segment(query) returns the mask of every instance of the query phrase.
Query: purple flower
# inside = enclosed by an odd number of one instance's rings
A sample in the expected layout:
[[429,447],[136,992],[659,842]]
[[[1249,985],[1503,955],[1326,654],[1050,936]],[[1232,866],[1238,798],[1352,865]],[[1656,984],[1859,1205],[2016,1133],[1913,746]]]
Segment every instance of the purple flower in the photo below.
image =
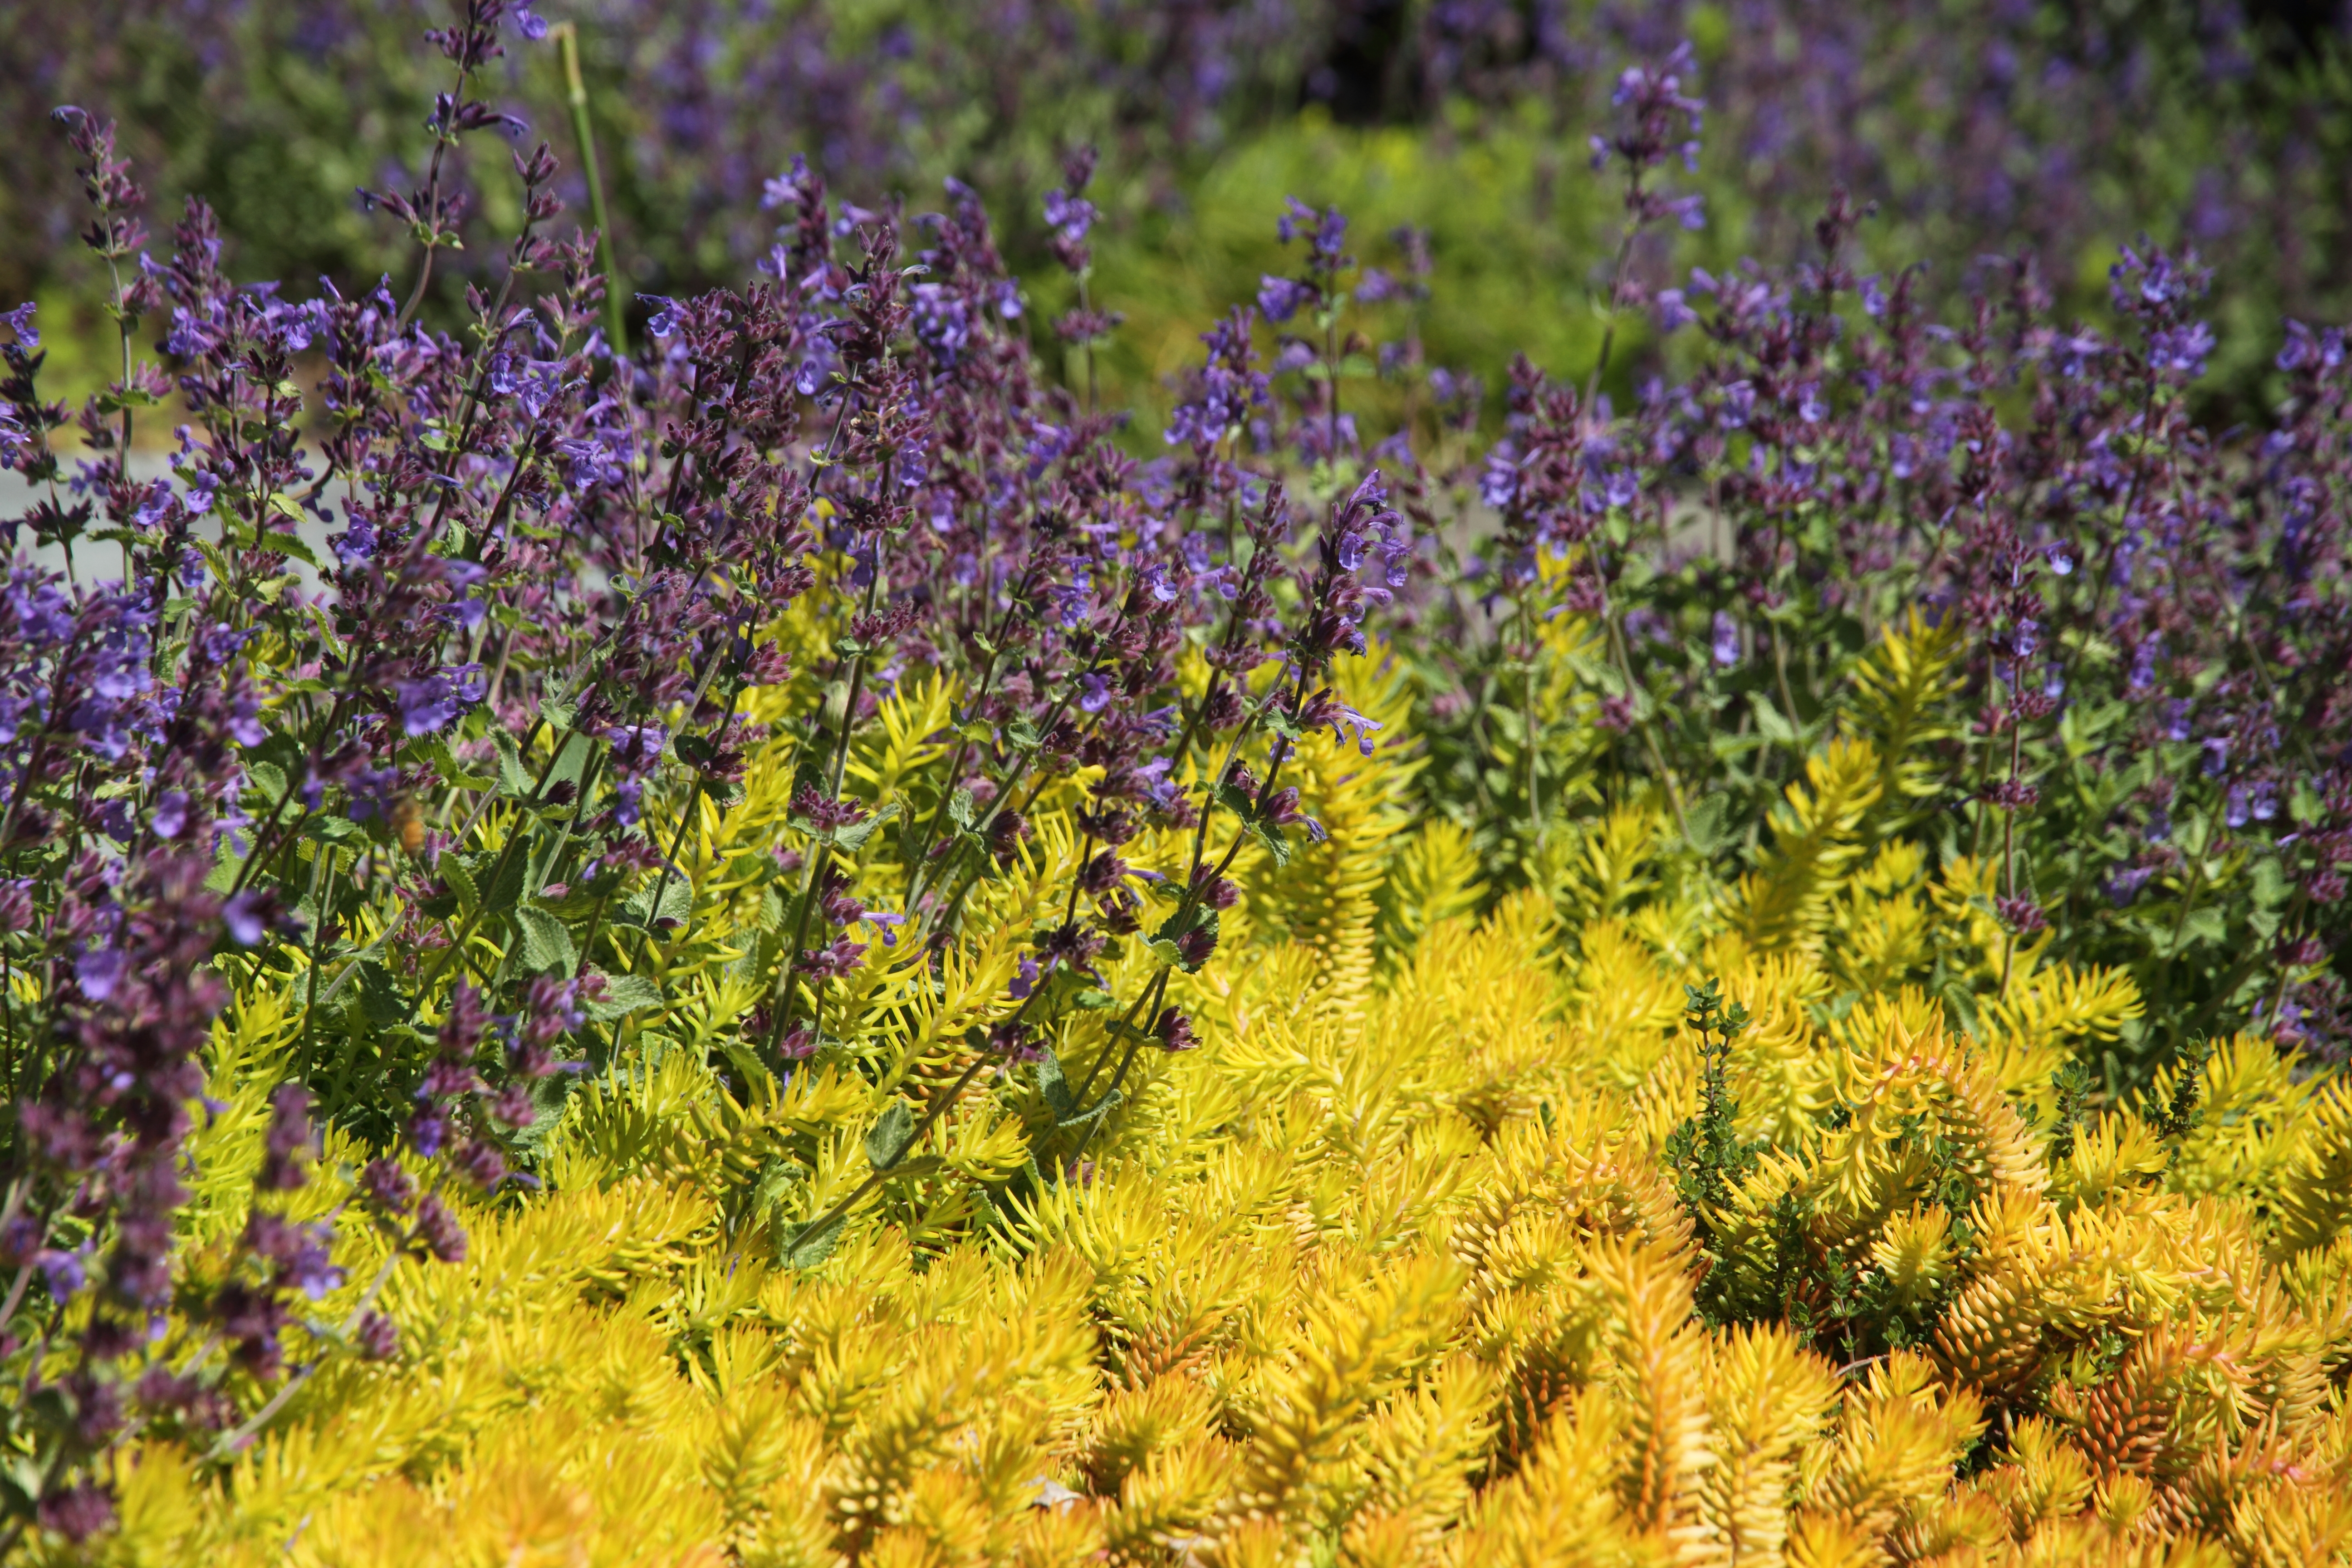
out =
[[611,726],[604,733],[614,766],[624,775],[635,777],[644,775],[659,763],[668,743],[668,731],[662,723],[649,720],[634,724]]
[[993,1054],[1010,1062],[1027,1063],[1042,1059],[1043,1052],[1035,1039],[1029,1025],[1020,1019],[1007,1019],[992,1026],[985,1036],[987,1048]]
[[238,945],[250,948],[259,944],[269,930],[275,900],[275,892],[247,889],[231,898],[223,907],[223,917],[232,938]]
[[626,482],[626,443],[601,431],[583,437],[568,437],[557,442],[557,449],[569,461],[568,480],[576,490],[586,490],[601,486],[618,486]]
[[[1154,1031],[1161,1049],[1173,1053],[1197,1048],[1199,1042],[1189,1016],[1173,1007],[1162,1009],[1155,1023]],[[1209,955],[1204,950],[1198,960],[1187,954],[1186,963],[1195,967]],[[1190,934],[1203,935],[1208,933],[1197,932]]]
[[1277,826],[1297,825],[1304,826],[1312,841],[1320,843],[1328,837],[1322,823],[1300,810],[1300,793],[1297,786],[1288,786],[1276,793],[1266,803],[1265,813],[1267,823]]
[[403,1168],[389,1159],[378,1158],[362,1169],[358,1181],[360,1189],[369,1201],[384,1214],[396,1216],[406,1213],[415,1193],[415,1182]]
[[1501,510],[1509,508],[1517,499],[1519,478],[1514,457],[1507,443],[1499,446],[1486,456],[1479,482],[1479,494],[1482,504],[1493,510]]
[[451,1156],[452,1168],[478,1189],[485,1193],[494,1193],[506,1180],[509,1174],[502,1152],[494,1144],[486,1140],[477,1139],[468,1142]]
[[129,957],[119,949],[110,947],[93,947],[85,951],[76,962],[77,983],[84,995],[95,1002],[103,1003],[111,997],[122,979]]
[[679,330],[679,306],[676,300],[668,297],[641,293],[636,296],[639,302],[653,308],[653,312],[647,322],[647,331],[651,336],[660,339],[670,337]]
[[454,722],[464,710],[480,700],[482,689],[479,666],[470,665],[435,671],[420,679],[394,683],[394,702],[404,734],[414,737],[434,733]]
[[1097,209],[1090,201],[1068,194],[1058,187],[1048,192],[1044,201],[1044,215],[1048,225],[1054,227],[1062,238],[1073,244],[1085,240],[1098,216]]
[[943,284],[918,284],[911,291],[913,305],[910,321],[916,337],[945,368],[952,368],[971,339],[972,330],[967,301]]
[[2275,358],[2276,367],[2284,373],[2308,368],[2333,370],[2344,363],[2346,355],[2346,335],[2342,328],[2331,328],[2316,335],[2303,322],[2291,320],[2285,324],[2286,341]]
[[2003,925],[2021,936],[2030,937],[2047,928],[2047,916],[2041,907],[2031,899],[2020,897],[2005,897],[1995,900],[1997,912]]
[[1728,668],[1739,663],[1741,656],[1741,641],[1738,626],[1727,612],[1718,610],[1713,615],[1712,625],[1711,658],[1718,668]]
[[370,1310],[361,1317],[354,1332],[355,1341],[363,1357],[371,1361],[383,1362],[396,1359],[400,1344],[398,1330],[393,1320],[381,1312]]
[[418,1206],[415,1230],[418,1238],[435,1258],[445,1263],[463,1262],[467,1253],[467,1238],[462,1225],[437,1194],[427,1194]]
[[37,1256],[34,1262],[52,1300],[63,1305],[82,1289],[87,1279],[85,1260],[79,1253],[46,1248]]
[[76,1545],[110,1528],[117,1515],[113,1500],[108,1492],[95,1484],[81,1483],[62,1489],[40,1500],[37,1515],[41,1525]]
[[761,204],[763,209],[771,210],[799,204],[811,180],[811,172],[803,154],[793,153],[788,172],[764,181]]
[[1257,296],[1258,310],[1269,322],[1278,324],[1288,321],[1299,310],[1314,303],[1317,295],[1312,288],[1290,279],[1273,275],[1263,275]]

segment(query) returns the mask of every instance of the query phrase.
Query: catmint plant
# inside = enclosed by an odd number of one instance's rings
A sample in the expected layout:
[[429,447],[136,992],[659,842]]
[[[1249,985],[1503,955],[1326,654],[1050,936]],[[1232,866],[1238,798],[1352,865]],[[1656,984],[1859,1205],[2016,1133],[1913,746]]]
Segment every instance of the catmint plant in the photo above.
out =
[[[11,1439],[35,1460],[7,1500],[15,1525],[85,1537],[106,1522],[105,1456],[130,1433],[165,1426],[223,1463],[337,1358],[403,1354],[379,1296],[395,1268],[463,1262],[471,1216],[526,1188],[579,1075],[630,1062],[671,973],[709,964],[697,831],[756,808],[770,848],[725,874],[772,914],[729,967],[728,1006],[700,1047],[745,1097],[817,1070],[867,1079],[878,1104],[872,1178],[822,1206],[745,1205],[783,1260],[809,1258],[981,1076],[1033,1071],[1100,1019],[1085,1068],[1053,1079],[1079,1113],[1039,1145],[1040,1174],[1074,1167],[1129,1087],[1137,1055],[1195,1043],[1170,980],[1212,963],[1244,851],[1282,859],[1319,832],[1285,764],[1318,732],[1373,743],[1332,673],[1401,584],[1412,537],[1370,467],[1324,501],[1293,502],[1276,455],[1337,430],[1335,404],[1277,408],[1245,321],[1212,332],[1194,437],[1147,466],[1121,447],[1123,418],[1039,375],[1024,303],[976,196],[950,182],[940,212],[837,204],[804,160],[767,184],[773,243],[740,287],[642,298],[644,349],[612,342],[595,237],[561,228],[560,162],[496,104],[494,63],[546,31],[528,7],[467,0],[427,37],[446,65],[418,183],[367,195],[414,247],[402,280],[324,282],[311,297],[229,277],[215,215],[191,201],[161,258],[144,250],[135,189],[101,120],[70,115],[127,355],[121,376],[81,411],[82,469],[66,473],[31,310],[7,315],[5,458],[37,486],[32,538],[68,548],[69,579],[16,556],[5,607],[5,913],[7,1142],[5,1367],[26,1385]],[[221,1072],[218,1051],[262,994],[287,1011],[284,1068],[240,1241],[196,1303],[177,1223]],[[944,990],[995,930],[998,885],[1044,871],[1059,917],[1027,932],[1004,994],[986,998],[923,1102],[872,999],[875,983]],[[1089,155],[1076,153],[1052,202],[1069,268],[1085,281]],[[133,411],[171,403],[181,418],[166,477],[132,481]],[[942,692],[947,727],[893,742],[890,725]],[[487,234],[475,192],[510,178],[512,227]],[[1336,309],[1335,216],[1308,273]],[[919,762],[886,781],[874,748],[912,742]],[[436,274],[484,253],[452,310]],[[1075,840],[1042,865],[1044,819]],[[1108,330],[1082,300],[1073,343]],[[192,1329],[148,1331],[167,1299]]]

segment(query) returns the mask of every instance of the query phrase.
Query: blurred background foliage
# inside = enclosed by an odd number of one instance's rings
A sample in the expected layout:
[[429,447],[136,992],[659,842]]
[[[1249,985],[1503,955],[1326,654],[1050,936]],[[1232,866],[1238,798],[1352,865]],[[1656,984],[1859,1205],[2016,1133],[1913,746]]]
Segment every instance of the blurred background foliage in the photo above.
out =
[[[2066,309],[2096,316],[2118,239],[2195,244],[2222,279],[2209,417],[2260,416],[2282,316],[2338,321],[2352,313],[2352,26],[2344,0],[546,0],[543,16],[577,25],[627,286],[672,295],[740,278],[773,240],[757,195],[799,152],[848,200],[931,207],[949,175],[981,190],[1042,324],[1071,302],[1046,255],[1040,200],[1073,144],[1103,150],[1094,302],[1126,318],[1097,363],[1105,398],[1159,406],[1202,320],[1249,295],[1277,253],[1270,216],[1289,195],[1349,212],[1365,260],[1393,263],[1392,229],[1423,227],[1443,287],[1414,326],[1429,363],[1479,376],[1494,406],[1511,354],[1580,377],[1600,341],[1594,298],[1616,237],[1614,199],[1591,174],[1584,138],[1623,62],[1693,40],[1711,114],[1695,185],[1706,195],[1706,226],[1635,259],[1653,289],[1680,281],[1688,267],[1794,259],[1835,185],[1879,205],[1861,237],[1872,264],[1891,269],[1928,257],[1937,289],[1966,293],[1986,255],[2032,251]],[[46,117],[69,101],[116,116],[165,225],[186,193],[219,208],[233,274],[252,279],[404,271],[410,240],[353,192],[415,183],[418,105],[440,85],[410,39],[438,15],[427,0],[0,0],[0,130],[16,153],[0,193],[0,295],[99,324],[75,236],[70,167]],[[532,47],[500,62],[512,112],[576,166],[553,50]],[[477,198],[494,223],[515,198],[503,169],[476,159]],[[441,310],[454,321],[466,269],[446,275]]]

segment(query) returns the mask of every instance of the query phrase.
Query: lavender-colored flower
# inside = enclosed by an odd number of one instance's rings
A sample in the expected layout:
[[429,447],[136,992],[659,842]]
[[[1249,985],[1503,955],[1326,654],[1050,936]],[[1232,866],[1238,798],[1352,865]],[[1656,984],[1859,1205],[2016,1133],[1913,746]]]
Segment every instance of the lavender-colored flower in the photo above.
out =
[[362,1315],[354,1330],[354,1339],[363,1357],[371,1361],[383,1362],[396,1359],[399,1353],[400,1341],[397,1327],[391,1317],[371,1310]]
[[1265,320],[1274,324],[1286,323],[1302,309],[1315,303],[1315,294],[1310,286],[1291,279],[1271,275],[1262,277],[1256,298],[1259,310]]
[[435,1258],[446,1263],[462,1262],[467,1255],[467,1238],[461,1225],[437,1194],[427,1194],[418,1205],[415,1233],[425,1247]]
[[479,700],[482,692],[480,668],[470,666],[434,671],[419,679],[396,682],[394,689],[395,705],[404,732],[412,737],[432,734],[454,723],[463,710]]
[[298,1084],[281,1085],[272,1095],[272,1118],[264,1140],[264,1156],[257,1184],[265,1190],[288,1191],[300,1187],[307,1178],[297,1157],[310,1152],[313,1140],[310,1121],[310,1095]]
[[653,312],[647,322],[647,331],[656,339],[666,339],[675,335],[680,330],[681,313],[677,301],[666,296],[641,294],[637,296],[639,302],[651,308]]
[[1727,612],[1716,611],[1712,618],[1710,652],[1713,662],[1717,668],[1728,668],[1738,665],[1741,658],[1741,639],[1738,624]]
[[42,1275],[44,1285],[52,1300],[61,1304],[68,1302],[83,1289],[88,1277],[84,1258],[77,1253],[49,1248],[37,1255],[33,1263]]

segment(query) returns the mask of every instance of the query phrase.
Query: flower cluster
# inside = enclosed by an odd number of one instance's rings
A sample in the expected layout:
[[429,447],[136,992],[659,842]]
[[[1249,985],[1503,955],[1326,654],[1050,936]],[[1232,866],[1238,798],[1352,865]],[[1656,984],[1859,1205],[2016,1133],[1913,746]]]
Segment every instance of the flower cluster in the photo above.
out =
[[[747,1095],[803,1068],[883,1074],[874,985],[947,985],[994,931],[1000,884],[1051,870],[1060,916],[1035,930],[932,1118],[984,1068],[1042,1061],[1074,1016],[1120,1007],[1128,1058],[1078,1092],[1115,1104],[1137,1048],[1195,1043],[1168,984],[1212,961],[1237,855],[1312,824],[1282,773],[1302,735],[1323,730],[1373,744],[1331,671],[1402,583],[1410,537],[1370,470],[1301,500],[1226,437],[1249,421],[1256,451],[1282,453],[1328,410],[1276,408],[1247,324],[1212,341],[1213,434],[1147,466],[1121,447],[1122,422],[1042,377],[1023,332],[1022,300],[976,196],[951,182],[937,213],[840,205],[802,160],[769,184],[773,243],[742,287],[651,298],[641,352],[613,340],[592,237],[557,231],[559,164],[548,147],[477,155],[515,122],[487,96],[502,49],[546,30],[525,7],[470,0],[430,37],[446,69],[421,180],[368,198],[409,230],[407,274],[304,297],[227,276],[216,216],[191,201],[161,258],[145,251],[135,191],[104,121],[68,116],[121,329],[122,373],[80,412],[81,469],[68,477],[30,308],[5,316],[5,458],[35,489],[0,605],[0,844],[10,1166],[0,1356],[48,1400],[11,1419],[42,1481],[10,1495],[14,1526],[84,1536],[105,1522],[107,1458],[132,1431],[162,1422],[225,1459],[335,1356],[402,1353],[379,1294],[402,1259],[464,1260],[470,1215],[530,1185],[572,1084],[621,1058],[635,1014],[669,1005],[657,978],[701,963],[714,885],[697,836],[747,814],[771,839],[751,890],[774,911],[729,981],[716,1047]],[[211,1184],[236,1072],[218,1055],[272,996],[278,1089],[231,1256],[195,1262],[184,1230],[193,1180]],[[1076,153],[1050,203],[1065,264],[1085,277],[1091,154]],[[169,405],[180,420],[165,475],[137,476],[134,412]],[[513,228],[487,247],[474,195],[500,164],[511,174]],[[1335,300],[1339,218],[1323,216],[1309,276]],[[436,272],[488,250],[448,315]],[[1127,994],[1105,994],[1117,958],[1151,960]],[[877,773],[875,747],[912,747],[921,764]],[[352,1234],[367,1234],[380,1266],[347,1268]],[[893,728],[936,694],[926,733]],[[1108,317],[1065,331],[1091,344]]]
[[[2195,242],[2224,265],[2222,371],[2242,407],[2256,400],[2275,314],[2341,313],[2342,141],[2328,88],[2344,39],[2326,5],[2179,5],[2113,16],[2036,0],[1953,11],[1928,0],[1842,7],[1760,0],[1718,9],[1675,1],[1635,6],[1465,0],[1403,11],[1288,0],[991,0],[905,4],[880,19],[808,7],[718,7],[607,0],[576,16],[583,83],[600,136],[633,175],[609,196],[630,274],[643,289],[681,299],[724,283],[767,252],[772,237],[742,195],[803,148],[860,200],[961,174],[1013,221],[1010,252],[1026,268],[1045,267],[1068,226],[1036,202],[1069,139],[1092,136],[1106,150],[1106,185],[1128,184],[1180,222],[1208,216],[1207,155],[1284,135],[1300,102],[1442,142],[1469,127],[1508,144],[1517,123],[1549,139],[1592,118],[1621,88],[1622,65],[1698,32],[1700,63],[1671,74],[1710,100],[1716,134],[1689,194],[1704,193],[1723,240],[1717,259],[1793,255],[1822,191],[1841,183],[1886,208],[1882,258],[1950,257],[1931,287],[1959,291],[1971,258],[2024,250],[2059,261],[2070,302],[2093,302],[2072,262],[2117,237],[2150,232]],[[160,188],[205,190],[265,271],[373,278],[392,266],[403,236],[344,215],[349,168],[402,170],[369,183],[424,190],[411,129],[447,79],[400,45],[406,13],[341,2],[188,12],[144,0],[106,0],[46,18],[50,25],[6,46],[0,123],[24,147],[58,101],[110,104]],[[68,169],[29,157],[1,200],[0,293],[44,296],[79,277],[67,225],[47,221],[74,184]],[[545,133],[568,120],[566,75],[532,67],[508,74],[517,114]],[[496,273],[491,255],[444,249],[433,286],[448,301]],[[460,176],[443,196],[498,205],[503,193]],[[308,156],[325,139],[352,146],[349,159]]]
[[[1664,793],[1694,848],[1712,854],[1746,822],[1762,828],[1821,742],[1867,722],[1892,754],[1864,835],[1937,826],[1940,856],[1993,866],[1982,911],[2024,950],[2127,967],[2157,1004],[2151,1026],[2105,1063],[2111,1081],[2130,1084],[2197,1032],[2258,1017],[2305,1047],[2340,1058],[2343,814],[2352,736],[2341,671],[2352,666],[2352,607],[2342,504],[2352,391],[2340,333],[2289,323],[2276,363],[2287,393],[2266,433],[2217,435],[2198,423],[2195,400],[2214,340],[2198,313],[2210,274],[2192,253],[2126,247],[2112,272],[2113,327],[2061,318],[2030,259],[2004,263],[1960,321],[1937,321],[1916,272],[1859,274],[1851,256],[1866,215],[1839,192],[1816,226],[1816,257],[1798,268],[1706,274],[1657,298],[1662,326],[1685,337],[1688,374],[1650,377],[1622,414],[1522,363],[1504,441],[1456,478],[1501,515],[1496,591],[1521,618],[1517,641],[1478,646],[1460,605],[1432,705],[1454,721],[1429,778],[1433,802],[1478,831],[1498,875],[1549,879],[1545,824],[1574,809],[1573,779],[1591,767],[1582,718],[1617,733],[1608,760]],[[1528,663],[1539,624],[1591,641],[1582,710],[1543,715]],[[1663,75],[1629,75],[1623,150],[1631,203],[1664,141],[1642,130],[1669,92]],[[1891,690],[1872,672],[1876,646],[1915,614],[1940,637],[1936,663]],[[1495,731],[1495,710],[1511,708],[1526,739]]]
[[[1088,374],[1049,374],[982,201],[950,181],[937,212],[838,202],[805,159],[769,181],[759,266],[738,286],[646,294],[643,342],[619,341],[592,236],[560,231],[562,172],[547,146],[477,156],[515,123],[488,95],[502,48],[546,31],[529,7],[464,0],[446,28],[422,179],[373,203],[407,227],[402,279],[291,292],[228,277],[216,216],[192,201],[156,258],[106,122],[70,115],[122,363],[78,416],[81,464],[68,475],[34,315],[6,312],[0,456],[32,489],[0,603],[0,1068],[10,1102],[0,1368],[23,1382],[8,1529],[81,1538],[105,1525],[111,1460],[133,1430],[171,1429],[223,1464],[336,1358],[404,1353],[382,1292],[399,1267],[464,1262],[478,1216],[576,1163],[578,1084],[603,1116],[679,1070],[710,1077],[726,1152],[670,1151],[715,1191],[729,1245],[816,1264],[859,1208],[890,1203],[914,1234],[966,1224],[982,1176],[1020,1202],[1090,1178],[1089,1148],[1162,1056],[1190,1050],[1231,915],[1297,860],[1357,890],[1406,803],[1364,804],[1367,776],[1396,753],[1408,666],[1430,718],[1415,787],[1481,864],[1454,882],[1610,917],[1663,878],[1679,912],[1643,929],[1661,954],[1717,939],[1802,951],[1862,897],[1934,896],[1991,982],[1891,914],[1866,955],[1874,987],[1930,986],[1957,1023],[2016,1003],[2044,960],[2130,967],[2152,1012],[2103,1064],[2119,1089],[2207,1027],[2252,1025],[2320,1053],[2341,1050],[2352,814],[2352,625],[2345,538],[2352,393],[2341,334],[2294,328],[2276,361],[2289,396],[2266,433],[2209,435],[2190,401],[2210,350],[2192,256],[2139,247],[2115,269],[2116,329],[2061,319],[2031,265],[2011,265],[1958,325],[1937,321],[1916,279],[1857,270],[1858,207],[1838,195],[1801,268],[1747,267],[1646,299],[1633,253],[1698,209],[1658,182],[1698,131],[1685,52],[1624,73],[1605,153],[1625,182],[1600,365],[1581,389],[1522,361],[1499,442],[1475,445],[1475,394],[1368,324],[1431,287],[1426,239],[1392,235],[1403,278],[1358,266],[1344,214],[1292,201],[1274,230],[1297,263],[1208,331],[1164,444],[1145,455]],[[1077,151],[1043,208],[1081,302],[1058,332],[1075,360],[1117,325],[1090,301],[1093,154]],[[1601,392],[1621,311],[1646,301],[1687,346],[1622,410]],[[1008,1161],[940,1127],[982,1081],[1040,1097]],[[864,1115],[863,1171],[807,1154],[812,1127]],[[179,419],[166,475],[137,478],[138,436],[160,407]],[[510,199],[496,245],[475,196],[494,178]]]

